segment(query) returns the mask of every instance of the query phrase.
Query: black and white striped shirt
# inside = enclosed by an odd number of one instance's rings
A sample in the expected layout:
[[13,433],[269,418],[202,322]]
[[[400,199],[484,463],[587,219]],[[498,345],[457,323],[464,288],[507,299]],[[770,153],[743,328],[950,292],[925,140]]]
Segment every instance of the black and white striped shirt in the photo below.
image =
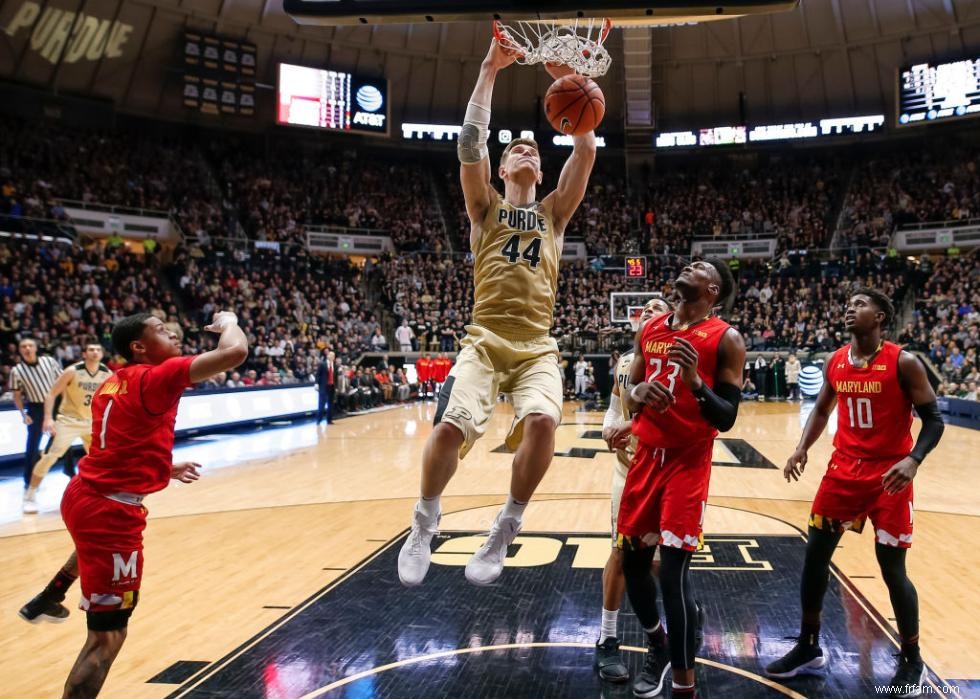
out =
[[49,356],[39,356],[35,364],[28,364],[22,361],[13,367],[10,375],[11,379],[10,384],[12,390],[23,390],[28,403],[43,403],[46,396],[62,372],[62,368],[57,360]]

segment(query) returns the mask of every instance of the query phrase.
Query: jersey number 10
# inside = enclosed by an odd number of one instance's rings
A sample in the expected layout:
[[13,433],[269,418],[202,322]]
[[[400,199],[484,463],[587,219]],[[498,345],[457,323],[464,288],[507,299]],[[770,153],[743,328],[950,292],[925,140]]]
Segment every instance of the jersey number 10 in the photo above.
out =
[[869,429],[873,428],[872,404],[870,399],[866,398],[859,398],[847,397],[847,404],[851,428],[858,427],[864,429]]

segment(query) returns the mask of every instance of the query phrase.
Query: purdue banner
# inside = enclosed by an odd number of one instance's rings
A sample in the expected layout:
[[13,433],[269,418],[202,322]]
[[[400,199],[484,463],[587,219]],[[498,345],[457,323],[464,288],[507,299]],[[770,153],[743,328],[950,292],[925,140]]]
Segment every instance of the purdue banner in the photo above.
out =
[[221,37],[209,36],[189,32],[184,35],[184,105],[207,114],[237,114],[250,116],[254,114],[255,98],[256,45]]

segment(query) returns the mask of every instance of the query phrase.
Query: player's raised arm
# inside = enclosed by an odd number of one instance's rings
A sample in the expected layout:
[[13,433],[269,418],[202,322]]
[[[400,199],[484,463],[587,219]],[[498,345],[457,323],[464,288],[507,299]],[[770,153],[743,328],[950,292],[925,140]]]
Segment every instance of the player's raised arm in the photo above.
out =
[[497,72],[516,61],[516,54],[505,50],[494,38],[486,57],[481,65],[479,76],[468,104],[457,144],[458,156],[461,164],[460,179],[466,208],[471,224],[470,244],[473,250],[478,246],[481,232],[480,226],[491,204],[492,191],[490,182],[491,170],[487,146],[493,89]]
[[194,358],[189,369],[191,383],[197,383],[223,371],[227,371],[235,368],[242,364],[248,357],[248,349],[247,338],[239,326],[237,317],[234,313],[227,311],[222,311],[215,314],[212,324],[208,325],[204,329],[211,332],[220,333],[218,345],[215,349],[201,354]]
[[[573,150],[563,167],[556,190],[547,196],[544,201],[550,208],[557,232],[562,235],[568,223],[584,197],[596,156],[596,143],[594,130],[585,134],[573,136]],[[575,73],[569,66],[547,64],[546,68],[551,77],[556,79]]]
[[54,435],[56,429],[53,415],[54,405],[57,397],[61,395],[76,374],[76,370],[72,367],[68,367],[62,373],[45,396],[44,404],[43,431],[50,435]]

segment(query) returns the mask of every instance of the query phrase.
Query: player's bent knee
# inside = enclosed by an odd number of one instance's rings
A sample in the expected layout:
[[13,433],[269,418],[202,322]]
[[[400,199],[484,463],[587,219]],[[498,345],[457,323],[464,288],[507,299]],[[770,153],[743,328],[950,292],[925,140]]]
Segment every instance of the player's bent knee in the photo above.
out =
[[432,438],[447,447],[457,448],[465,441],[465,435],[462,429],[455,424],[448,422],[441,422],[434,427],[432,434]]
[[557,429],[557,422],[549,415],[542,413],[534,413],[527,415],[524,419],[524,428],[525,434],[532,433],[541,433],[545,434],[552,433]]

